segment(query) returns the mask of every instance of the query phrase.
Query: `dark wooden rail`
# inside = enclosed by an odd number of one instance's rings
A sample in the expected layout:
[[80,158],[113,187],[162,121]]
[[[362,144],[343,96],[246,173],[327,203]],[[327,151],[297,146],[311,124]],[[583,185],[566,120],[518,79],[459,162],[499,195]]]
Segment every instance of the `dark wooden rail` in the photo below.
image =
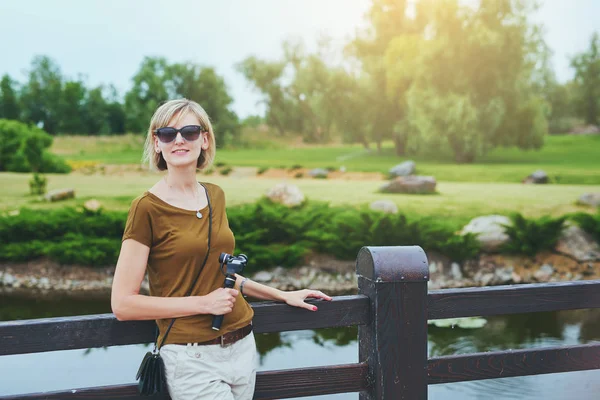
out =
[[[357,260],[359,295],[335,297],[332,302],[320,302],[318,314],[276,303],[255,303],[255,332],[260,333],[359,325],[359,363],[353,364],[258,372],[255,399],[287,398],[335,393],[360,392],[361,400],[380,399],[427,399],[427,384],[434,384],[595,369],[600,369],[600,343],[535,349],[514,350],[427,358],[427,320],[472,316],[479,316],[589,308],[600,308],[600,281],[586,281],[427,291],[428,264],[424,251],[418,246],[403,247],[364,247],[359,253]],[[120,322],[111,314],[18,321],[0,322],[0,356],[50,351],[153,342],[154,321],[136,321]],[[130,384],[10,396],[0,396],[0,400],[17,399],[70,399],[107,398],[141,399],[134,384]]]

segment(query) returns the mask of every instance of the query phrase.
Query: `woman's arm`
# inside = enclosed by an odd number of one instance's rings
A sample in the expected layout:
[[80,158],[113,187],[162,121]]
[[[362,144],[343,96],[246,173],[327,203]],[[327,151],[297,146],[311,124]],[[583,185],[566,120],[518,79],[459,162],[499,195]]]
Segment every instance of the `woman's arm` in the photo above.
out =
[[315,298],[330,301],[332,298],[319,291],[306,289],[294,291],[282,291],[256,282],[236,274],[236,286],[239,288],[243,281],[245,280],[243,287],[243,294],[257,299],[281,301],[285,302],[289,305],[304,308],[313,311],[317,311],[317,306],[304,302],[308,298]]
[[118,320],[144,320],[174,318],[199,314],[210,314],[219,315],[228,313],[232,311],[238,291],[234,289],[220,288],[205,296],[173,297],[157,297],[140,295],[139,291],[145,272],[150,249],[149,247],[132,239],[126,239],[122,245],[116,268],[112,286],[111,299],[112,310]]

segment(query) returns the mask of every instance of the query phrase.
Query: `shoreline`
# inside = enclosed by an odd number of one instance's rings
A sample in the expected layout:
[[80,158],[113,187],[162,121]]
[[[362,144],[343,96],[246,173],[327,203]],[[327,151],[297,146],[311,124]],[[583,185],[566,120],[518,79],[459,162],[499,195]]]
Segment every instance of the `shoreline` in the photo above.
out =
[[[431,290],[449,288],[551,282],[591,279],[600,279],[600,261],[579,262],[573,259],[557,253],[545,252],[537,255],[533,258],[492,254],[482,254],[476,259],[466,261],[460,264],[451,261],[442,255],[429,254],[429,266],[431,278],[427,286]],[[110,295],[114,267],[95,268],[83,266],[65,266],[43,259],[25,263],[9,263],[0,265],[0,294],[12,296],[51,296],[92,297],[105,298]],[[308,288],[319,290],[335,295],[357,293],[357,277],[355,271],[355,261],[338,260],[324,255],[314,255],[304,266],[290,268],[276,267],[270,270],[250,271],[246,276],[258,282],[283,290],[294,290]],[[148,294],[147,276],[141,286],[140,294]]]

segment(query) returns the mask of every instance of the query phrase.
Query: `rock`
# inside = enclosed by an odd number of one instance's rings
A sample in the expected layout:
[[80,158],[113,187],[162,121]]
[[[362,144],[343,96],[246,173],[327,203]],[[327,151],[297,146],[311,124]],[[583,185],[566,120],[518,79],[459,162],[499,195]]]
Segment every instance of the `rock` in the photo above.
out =
[[451,265],[451,269],[450,274],[452,278],[453,279],[457,281],[462,280],[463,278],[463,276],[460,265],[456,263],[452,263]]
[[298,206],[304,202],[305,198],[304,194],[300,190],[297,186],[285,183],[282,183],[275,186],[267,191],[266,195],[271,201],[282,204],[288,207],[293,207]]
[[48,192],[44,197],[46,201],[51,201],[51,202],[64,200],[72,198],[75,198],[75,193],[74,189],[66,188],[68,189],[59,189]]
[[523,280],[521,276],[514,271],[512,272],[512,276],[511,278],[514,283],[519,283]]
[[480,282],[482,286],[488,286],[494,279],[494,274],[490,273],[484,273],[480,278]]
[[88,210],[89,211],[96,212],[102,207],[101,203],[97,200],[96,199],[92,199],[87,201],[84,203],[84,209]]
[[13,286],[17,281],[17,279],[12,275],[8,273],[4,273],[6,274],[3,274],[2,284],[5,286]]
[[548,264],[544,264],[534,273],[534,277],[537,281],[542,282],[548,282],[552,276],[554,272],[554,268]]
[[495,271],[496,280],[495,281],[496,284],[507,284],[513,282],[513,272],[514,268],[512,266],[508,266],[508,267],[501,268],[497,268]]
[[584,231],[579,227],[571,223],[563,230],[559,239],[555,247],[555,250],[561,253],[565,254],[574,258],[580,262],[600,260],[600,246],[594,240],[591,235]]
[[523,182],[525,184],[544,184],[548,183],[548,177],[544,170],[537,170],[524,179]]
[[588,205],[594,207],[600,207],[600,192],[596,192],[594,193],[585,193],[579,197],[577,203],[583,205]]
[[430,176],[408,176],[404,177],[397,177],[381,187],[379,191],[387,193],[401,193],[422,194],[435,193],[436,185],[436,181],[434,177]]
[[321,168],[317,168],[308,172],[309,175],[315,178],[327,178],[329,171],[325,169]]
[[393,167],[389,170],[390,177],[406,176],[413,175],[415,171],[416,167],[415,163],[413,161],[409,160],[397,165]]
[[484,251],[491,252],[498,251],[503,245],[509,241],[508,235],[506,235],[504,225],[511,225],[512,223],[508,217],[500,215],[489,215],[487,216],[482,216],[472,219],[461,231],[462,236],[468,233],[475,234],[477,239],[480,243]]
[[254,275],[253,280],[257,281],[258,282],[268,282],[272,280],[273,279],[273,275],[270,273],[266,271],[260,271]]
[[380,211],[384,213],[396,214],[398,213],[398,209],[397,204],[390,200],[378,200],[373,202],[372,202],[369,207],[371,210]]

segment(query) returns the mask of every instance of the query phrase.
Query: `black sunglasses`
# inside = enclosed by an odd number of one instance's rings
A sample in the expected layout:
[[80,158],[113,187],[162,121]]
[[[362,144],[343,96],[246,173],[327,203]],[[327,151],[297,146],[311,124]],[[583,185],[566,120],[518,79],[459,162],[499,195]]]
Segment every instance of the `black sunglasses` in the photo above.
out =
[[183,127],[179,129],[171,127],[166,127],[155,129],[154,132],[160,141],[164,143],[169,143],[175,140],[178,132],[180,132],[182,136],[185,140],[189,142],[197,140],[200,136],[203,131],[202,126],[196,125],[189,125]]

